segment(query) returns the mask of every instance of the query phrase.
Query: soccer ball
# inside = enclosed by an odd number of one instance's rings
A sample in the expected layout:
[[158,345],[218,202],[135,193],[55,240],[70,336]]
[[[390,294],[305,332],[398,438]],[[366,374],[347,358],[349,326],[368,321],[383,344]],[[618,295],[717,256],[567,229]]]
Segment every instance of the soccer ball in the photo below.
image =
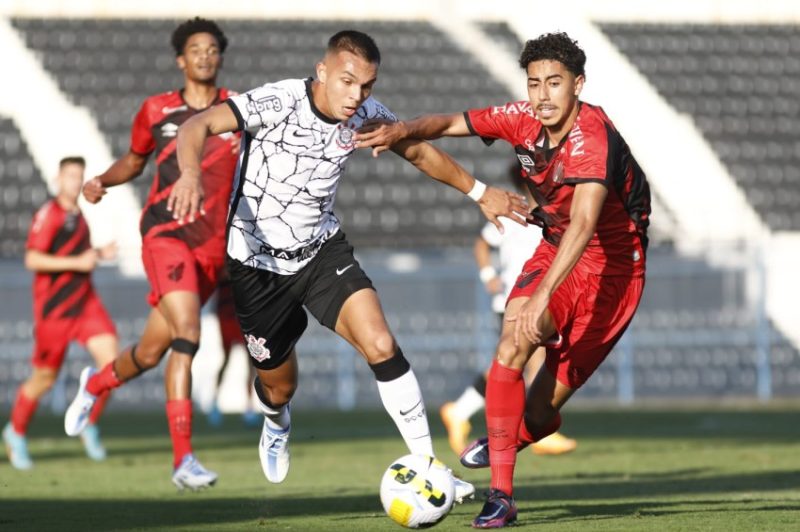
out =
[[385,511],[392,520],[407,528],[425,528],[433,526],[443,520],[448,514],[454,504],[454,482],[451,471],[442,462],[430,456],[409,454],[395,460],[387,469],[382,478],[380,489],[381,500]]

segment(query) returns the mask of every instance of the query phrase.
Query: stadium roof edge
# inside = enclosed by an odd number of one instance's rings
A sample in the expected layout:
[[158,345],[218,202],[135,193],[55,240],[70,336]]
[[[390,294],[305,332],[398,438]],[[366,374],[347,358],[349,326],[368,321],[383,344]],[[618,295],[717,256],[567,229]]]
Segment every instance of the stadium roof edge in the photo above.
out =
[[[134,2],[120,2],[108,0],[0,0],[0,16],[63,18],[180,18],[198,15],[217,18],[314,19],[378,20],[382,19],[401,20],[431,19],[444,12],[473,20],[506,20],[534,10],[538,1],[496,0],[492,2],[443,0],[406,0],[401,3],[364,0],[332,1],[310,0],[295,0],[291,2],[254,2],[250,0],[227,0],[223,3],[213,0],[138,0]],[[800,11],[793,0],[674,0],[667,2],[643,2],[639,0],[562,0],[558,7],[572,13],[581,13],[585,18],[602,22],[712,23],[719,24],[800,24]]]

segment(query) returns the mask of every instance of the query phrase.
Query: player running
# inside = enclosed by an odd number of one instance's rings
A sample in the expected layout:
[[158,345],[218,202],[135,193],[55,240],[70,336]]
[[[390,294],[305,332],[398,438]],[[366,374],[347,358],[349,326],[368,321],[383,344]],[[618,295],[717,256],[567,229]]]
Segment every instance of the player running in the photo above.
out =
[[[533,253],[541,238],[541,228],[535,225],[524,226],[507,223],[502,234],[492,223],[486,223],[474,244],[474,253],[481,280],[492,298],[492,309],[498,319],[499,328],[502,328],[506,302],[522,266]],[[474,382],[463,391],[456,401],[446,403],[441,407],[440,414],[448,435],[448,440],[452,450],[459,456],[466,448],[471,427],[470,418],[485,407],[487,370],[476,375]],[[573,451],[578,444],[575,440],[556,432],[530,446],[535,455],[559,455]],[[519,193],[529,195],[525,179],[522,175],[519,161],[515,159],[509,167],[507,175],[508,181]],[[546,356],[545,347],[538,347],[525,367],[524,376],[527,385],[543,365]],[[499,272],[492,264],[492,250],[497,250]]]
[[[475,528],[499,528],[515,521],[518,513],[512,495],[517,451],[555,432],[561,424],[560,409],[600,365],[627,328],[640,301],[645,279],[645,255],[651,196],[646,178],[625,142],[601,108],[578,100],[585,81],[585,53],[567,34],[546,34],[525,44],[519,65],[526,70],[529,100],[449,115],[430,115],[405,123],[371,125],[356,136],[358,146],[373,147],[377,154],[403,139],[477,135],[490,142],[499,138],[513,145],[536,203],[532,214],[543,229],[543,240],[518,277],[506,307],[506,318],[487,382],[486,399],[487,438],[476,441],[462,454],[462,463],[468,467],[491,467],[491,491],[482,510],[472,523]],[[547,359],[526,396],[521,372],[533,352],[541,345],[547,346]]]
[[[82,157],[66,157],[60,161],[57,179],[58,191],[57,196],[39,209],[33,218],[26,246],[25,267],[34,272],[33,295],[34,350],[32,360],[33,374],[19,387],[11,412],[11,417],[2,434],[12,467],[23,470],[34,466],[28,452],[25,434],[42,396],[51,389],[58,376],[70,343],[75,340],[84,345],[100,368],[112,361],[118,350],[116,330],[91,282],[91,274],[100,259],[112,259],[117,250],[113,243],[96,250],[91,248],[88,226],[77,204],[84,178],[85,162]],[[94,460],[105,460],[106,452],[100,441],[96,423],[109,396],[104,392],[86,417],[87,425],[81,436],[87,455]]]
[[[199,179],[200,155],[207,136],[233,131],[243,131],[242,147],[228,222],[228,266],[237,312],[258,377],[254,385],[265,416],[259,452],[264,473],[270,482],[282,482],[289,469],[290,401],[297,387],[299,369],[294,347],[307,325],[306,307],[319,322],[347,340],[365,359],[374,373],[383,405],[396,424],[411,454],[434,455],[422,395],[415,375],[389,329],[371,281],[359,265],[333,211],[336,190],[347,160],[355,152],[354,131],[369,118],[395,119],[390,111],[370,96],[377,79],[381,55],[372,37],[357,31],[342,31],[331,37],[324,58],[316,66],[317,79],[291,79],[269,84],[232,98],[183,124],[178,135],[181,176],[170,197],[176,219],[193,219],[202,207],[205,188]],[[490,221],[501,215],[525,217],[526,209],[521,197],[481,185],[448,156],[426,142],[410,141],[395,145],[394,151],[427,174],[474,197]],[[474,486],[458,480],[456,499],[472,494]]]
[[198,176],[212,193],[206,202],[204,214],[188,223],[175,221],[167,208],[167,199],[179,175],[176,151],[176,137],[178,126],[210,106],[227,99],[232,92],[215,86],[227,40],[217,23],[196,17],[178,26],[173,33],[171,41],[177,55],[177,64],[184,74],[184,88],[147,98],[133,121],[130,150],[105,172],[84,185],[84,195],[92,204],[101,200],[107,188],[130,181],[142,172],[150,155],[155,152],[157,170],[140,222],[142,241],[142,260],[151,288],[147,301],[153,306],[138,343],[128,348],[98,373],[89,367],[83,370],[79,391],[65,414],[65,431],[71,435],[82,433],[86,424],[87,415],[97,397],[153,368],[171,348],[165,374],[167,418],[173,446],[173,482],[180,488],[188,487],[194,489],[213,485],[218,475],[204,468],[194,456],[192,446],[191,364],[198,347],[200,332],[200,309],[213,292],[224,264],[225,219],[238,150],[238,136],[228,133],[210,138],[202,153]]

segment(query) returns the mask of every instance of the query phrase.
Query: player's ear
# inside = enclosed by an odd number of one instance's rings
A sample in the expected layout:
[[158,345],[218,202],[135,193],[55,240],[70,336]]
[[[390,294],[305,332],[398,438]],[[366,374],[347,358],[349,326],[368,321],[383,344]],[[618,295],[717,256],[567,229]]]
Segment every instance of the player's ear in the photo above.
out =
[[185,71],[186,67],[186,61],[183,55],[180,55],[176,57],[176,63],[178,67],[181,71]]
[[579,75],[575,78],[575,89],[574,94],[577,98],[579,96],[583,88],[585,80],[585,76],[583,74]]
[[327,71],[326,73],[327,68],[323,60],[317,63],[316,68],[317,79],[322,83],[325,83],[327,78]]

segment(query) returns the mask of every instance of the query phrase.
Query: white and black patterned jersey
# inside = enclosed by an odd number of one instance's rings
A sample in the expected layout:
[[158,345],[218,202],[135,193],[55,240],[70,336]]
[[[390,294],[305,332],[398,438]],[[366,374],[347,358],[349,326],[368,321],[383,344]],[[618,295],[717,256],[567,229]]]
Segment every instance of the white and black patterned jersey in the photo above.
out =
[[243,131],[239,162],[235,178],[228,221],[227,255],[249,266],[282,274],[294,274],[314,257],[322,244],[339,231],[340,223],[333,211],[336,189],[348,158],[354,151],[354,132],[365,120],[376,118],[397,120],[389,110],[370,96],[345,123],[324,116],[314,105],[311,96],[311,78],[305,79],[291,79],[265,85],[227,100]]

